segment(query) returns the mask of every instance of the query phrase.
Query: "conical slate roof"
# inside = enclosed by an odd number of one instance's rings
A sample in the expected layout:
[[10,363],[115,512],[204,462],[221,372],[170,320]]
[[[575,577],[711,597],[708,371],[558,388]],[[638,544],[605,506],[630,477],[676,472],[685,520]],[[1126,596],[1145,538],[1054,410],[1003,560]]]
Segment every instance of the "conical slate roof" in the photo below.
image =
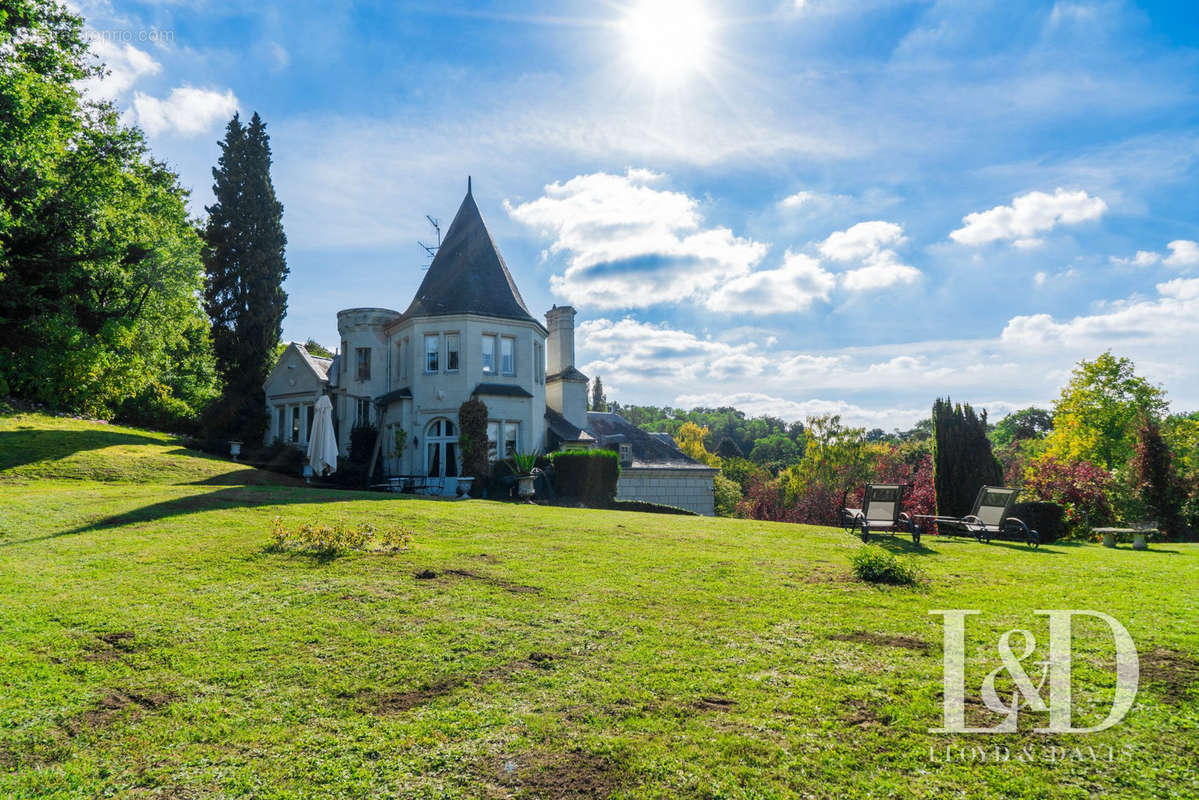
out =
[[484,222],[469,187],[468,192],[448,230],[412,302],[403,316],[438,316],[467,313],[540,323],[531,315]]

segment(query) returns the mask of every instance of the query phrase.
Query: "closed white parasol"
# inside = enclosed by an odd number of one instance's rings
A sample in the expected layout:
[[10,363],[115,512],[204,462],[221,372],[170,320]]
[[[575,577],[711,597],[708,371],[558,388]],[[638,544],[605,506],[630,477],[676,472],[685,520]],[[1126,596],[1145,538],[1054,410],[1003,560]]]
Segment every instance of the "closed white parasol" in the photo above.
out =
[[335,472],[337,468],[338,449],[333,427],[331,402],[328,396],[323,396],[316,402],[313,421],[309,436],[309,443],[307,455],[308,462],[316,476]]

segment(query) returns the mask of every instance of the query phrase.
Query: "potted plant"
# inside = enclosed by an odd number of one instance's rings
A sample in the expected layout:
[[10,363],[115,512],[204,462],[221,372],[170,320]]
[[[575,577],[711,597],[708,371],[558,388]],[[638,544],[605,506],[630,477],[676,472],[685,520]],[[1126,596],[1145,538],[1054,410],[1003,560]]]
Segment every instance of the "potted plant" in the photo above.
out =
[[518,496],[522,498],[532,498],[535,493],[533,469],[537,460],[537,454],[514,451],[511,458],[516,475],[518,487]]

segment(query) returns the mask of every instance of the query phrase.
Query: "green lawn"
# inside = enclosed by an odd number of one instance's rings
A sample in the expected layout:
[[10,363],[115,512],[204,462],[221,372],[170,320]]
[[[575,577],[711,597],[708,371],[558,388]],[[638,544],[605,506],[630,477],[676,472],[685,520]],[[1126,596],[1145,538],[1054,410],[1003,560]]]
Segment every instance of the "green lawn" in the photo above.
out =
[[[184,450],[164,435],[87,422],[23,415],[0,417],[0,797],[1069,797],[1199,797],[1199,546],[1159,543],[1146,553],[1075,545],[1024,546],[926,537],[923,549],[897,539],[883,543],[917,563],[928,577],[924,589],[876,588],[851,578],[848,558],[861,544],[837,530],[757,522],[410,498],[310,489]],[[1023,714],[1018,734],[948,736],[927,732],[941,723],[941,622],[930,609],[980,608],[969,629],[968,694],[997,666],[996,637],[1010,628],[1030,628],[1044,644],[1045,626],[1033,609],[1086,608],[1108,612],[1127,626],[1141,652],[1142,688],[1125,722],[1101,734],[1048,736],[1030,731],[1046,714]],[[407,527],[414,535],[412,550],[398,555],[351,554],[327,561],[266,550],[275,515],[292,525],[341,520]],[[1113,650],[1105,627],[1079,622],[1075,642],[1075,703],[1083,723],[1105,716]],[[945,763],[945,746],[1011,748],[1006,763]],[[1074,755],[1073,747],[1093,747],[1100,761]],[[1049,747],[1066,748],[1070,758],[1048,761]]]

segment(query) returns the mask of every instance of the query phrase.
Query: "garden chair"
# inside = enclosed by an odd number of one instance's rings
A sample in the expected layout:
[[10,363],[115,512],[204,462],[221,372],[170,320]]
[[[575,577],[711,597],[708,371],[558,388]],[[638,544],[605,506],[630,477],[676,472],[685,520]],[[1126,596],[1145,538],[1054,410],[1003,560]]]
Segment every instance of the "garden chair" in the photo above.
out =
[[972,535],[981,543],[989,543],[993,536],[1000,534],[1013,534],[1019,536],[1032,548],[1039,547],[1040,539],[1038,533],[1021,520],[1010,515],[1019,493],[1018,489],[1005,487],[983,486],[978,493],[971,513],[963,517],[919,515],[914,519],[917,526],[936,524],[940,532],[950,535]]
[[[914,543],[919,543],[921,534],[920,528],[902,508],[902,500],[905,486],[901,484],[868,484],[865,488],[861,509],[845,507],[841,510],[843,528],[849,533],[860,537],[863,542],[867,542],[871,531],[893,533],[900,532],[911,533]],[[843,506],[847,505],[843,498]]]

